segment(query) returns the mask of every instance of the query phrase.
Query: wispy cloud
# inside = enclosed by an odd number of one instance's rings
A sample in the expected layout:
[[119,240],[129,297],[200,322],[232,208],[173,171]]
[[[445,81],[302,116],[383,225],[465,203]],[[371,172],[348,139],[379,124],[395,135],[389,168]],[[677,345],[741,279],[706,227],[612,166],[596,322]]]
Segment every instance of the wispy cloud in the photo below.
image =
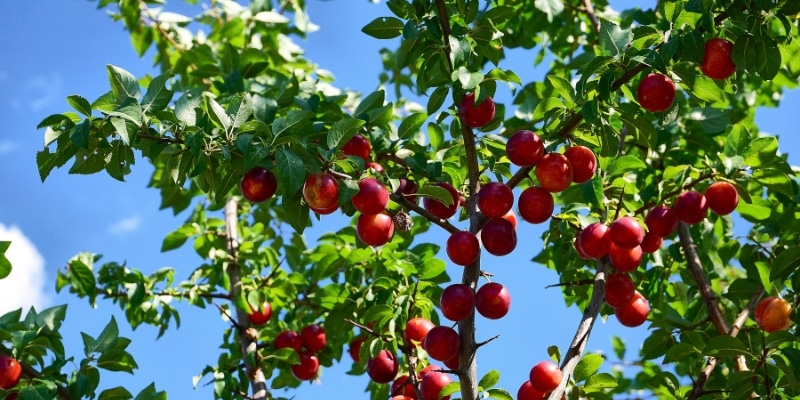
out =
[[15,142],[8,140],[0,140],[0,155],[3,155],[9,153],[17,148],[17,144]]
[[22,307],[24,311],[33,306],[40,310],[48,303],[47,297],[44,292],[45,274],[44,259],[35,246],[17,226],[6,226],[0,223],[0,241],[11,241],[11,245],[6,252],[6,256],[12,264],[11,274],[6,278],[0,281],[0,315]]
[[28,101],[28,106],[31,111],[38,111],[48,106],[57,100],[62,86],[62,79],[60,74],[56,73],[49,76],[38,77],[26,81],[24,87],[25,91],[31,94]]
[[134,231],[141,225],[141,218],[138,216],[132,216],[120,220],[115,223],[111,225],[107,228],[108,233],[118,235],[123,234]]

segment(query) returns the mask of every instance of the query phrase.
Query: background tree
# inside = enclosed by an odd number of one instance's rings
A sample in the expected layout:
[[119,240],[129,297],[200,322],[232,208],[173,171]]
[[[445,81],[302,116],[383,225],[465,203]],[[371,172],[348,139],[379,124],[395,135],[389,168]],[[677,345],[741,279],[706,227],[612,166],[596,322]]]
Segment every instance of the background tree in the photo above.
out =
[[[213,304],[230,319],[218,365],[206,368],[219,398],[271,397],[270,390],[298,385],[343,356],[346,343],[362,340],[353,372],[369,372],[372,398],[387,398],[395,373],[421,370],[431,356],[446,364],[446,370],[410,375],[411,387],[394,392],[431,399],[448,380],[443,395],[512,397],[496,386],[501,370],[477,377],[476,365],[490,338],[476,338],[473,313],[465,312],[456,336],[438,316],[449,281],[438,245],[414,239],[428,229],[444,229],[453,235],[445,246],[451,262],[464,265],[462,294],[476,291],[476,310],[488,319],[503,315],[504,295],[498,284],[480,284],[494,272],[469,255],[479,235],[484,251],[498,256],[515,250],[515,223],[505,220],[511,192],[522,220],[549,224],[544,249],[533,260],[558,272],[565,301],[583,312],[570,348],[549,350],[561,369],[538,363],[517,398],[537,398],[536,391],[599,399],[643,389],[658,397],[795,397],[797,343],[788,332],[798,254],[797,179],[773,136],[762,135],[753,121],[754,106],[775,105],[783,88],[795,86],[799,75],[796,6],[787,2],[660,2],[656,10],[626,12],[616,19],[595,12],[604,2],[411,2],[389,1],[387,15],[363,27],[365,33],[379,39],[402,37],[399,49],[383,51],[382,89],[365,96],[333,89],[327,76],[303,58],[288,36],[305,34],[310,27],[302,2],[212,3],[207,11],[193,19],[151,8],[146,1],[119,3],[114,15],[124,22],[140,55],[153,46],[162,75],[138,79],[121,67],[108,65],[109,93],[91,102],[77,94],[66,99],[74,110],[43,119],[46,147],[36,156],[42,179],[69,162],[72,174],[105,173],[123,180],[140,154],[156,167],[150,185],[160,190],[165,208],[193,210],[187,222],[164,239],[162,251],[176,249],[190,240],[203,261],[187,281],[174,284],[174,270],[161,270],[148,275],[91,254],[78,254],[59,275],[57,284],[94,303],[101,296],[119,304],[131,325],[152,324],[162,333],[180,316],[166,298],[178,297],[199,308]],[[99,381],[98,369],[129,370],[135,365],[113,320],[97,339],[85,337],[86,359],[72,376],[61,372],[65,362],[58,334],[63,307],[38,313],[6,315],[0,328],[7,352],[21,360],[25,377],[20,398],[92,397]],[[613,313],[626,326],[650,322],[650,334],[637,361],[644,367],[635,377],[599,370],[604,357],[583,352],[596,318]],[[525,82],[503,66],[504,50],[536,47],[551,66],[544,82]],[[334,212],[353,216],[353,223],[309,246],[300,235],[313,221]],[[513,104],[493,104],[500,80],[515,92]],[[746,236],[733,236],[732,210],[751,226]],[[99,394],[101,398],[134,397],[118,387]],[[428,96],[421,110],[405,96]],[[165,396],[150,386],[138,397]],[[422,332],[405,326],[420,317]],[[760,326],[747,319],[754,311]]]

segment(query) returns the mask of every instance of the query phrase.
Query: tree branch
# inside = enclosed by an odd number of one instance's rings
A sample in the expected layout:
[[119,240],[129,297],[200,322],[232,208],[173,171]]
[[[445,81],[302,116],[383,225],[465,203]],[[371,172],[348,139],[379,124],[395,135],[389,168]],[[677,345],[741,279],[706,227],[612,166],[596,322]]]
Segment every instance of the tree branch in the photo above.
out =
[[[237,299],[241,290],[241,271],[238,262],[238,200],[234,197],[230,197],[225,204],[225,218],[227,242],[227,246],[230,259],[226,267],[231,286],[230,299]],[[253,354],[256,361],[255,365],[247,365],[247,375],[251,382],[252,391],[254,400],[267,400],[268,394],[265,376],[258,362],[257,343],[245,330],[239,329],[238,334],[241,345],[242,354],[247,364],[248,354]],[[236,319],[239,326],[248,326],[248,315],[246,311],[234,307],[236,311]]]
[[452,72],[454,69],[453,63],[451,55],[450,40],[451,31],[449,17],[446,6],[445,0],[436,0],[437,12],[443,35],[443,40],[444,50],[447,61],[448,71]]
[[587,343],[593,326],[596,321],[604,301],[606,273],[608,266],[607,261],[600,259],[597,263],[597,271],[595,275],[592,295],[589,305],[584,311],[583,316],[577,330],[561,364],[562,380],[558,387],[548,395],[547,400],[561,400],[564,395],[570,379],[579,361]]
[[[145,296],[167,296],[183,298],[190,298],[192,293],[185,291],[171,291],[165,290],[159,291],[145,290]],[[121,290],[114,292],[109,292],[105,289],[101,287],[97,287],[96,290],[98,295],[102,295],[106,299],[110,298],[125,297],[129,297],[129,292]],[[208,299],[219,299],[230,300],[231,296],[227,293],[196,293],[196,296]]]
[[690,271],[695,280],[703,300],[710,315],[711,320],[719,334],[726,335],[730,332],[730,327],[722,314],[716,294],[713,291],[703,269],[698,253],[687,224],[681,221],[678,225],[678,233],[680,242]]
[[600,23],[597,17],[591,0],[583,0],[584,7],[581,11],[587,14],[592,23],[595,33],[599,34],[600,30]]
[[[461,392],[463,400],[474,400],[478,398],[477,383],[478,383],[476,361],[477,346],[475,334],[475,313],[472,313],[458,324],[461,346],[459,354],[459,375],[461,382]],[[479,178],[480,174],[474,134],[471,128],[462,123],[462,133],[464,142],[468,174],[467,191],[467,210],[470,217],[470,232],[476,235],[479,231],[482,223],[482,215],[478,210],[476,193],[479,189]],[[462,276],[462,283],[467,285],[475,291],[481,274],[480,263],[480,256],[476,261],[465,267]]]
[[390,193],[390,199],[396,203],[401,205],[406,208],[414,211],[431,222],[441,227],[450,233],[454,233],[460,231],[460,229],[456,227],[446,220],[436,217],[424,208],[400,195],[394,193]]
[[[722,335],[737,336],[753,308],[764,293],[764,289],[760,288],[751,298],[746,307],[736,317],[732,326],[728,326],[721,311],[716,295],[711,288],[704,272],[687,224],[679,221],[678,230],[679,240],[684,251],[687,263],[699,289],[710,318],[716,329]],[[719,359],[715,357],[710,357],[709,362],[693,385],[687,399],[694,400],[705,394],[704,386],[719,363]],[[738,356],[735,361],[735,369],[739,371],[747,371],[748,367],[743,356]]]

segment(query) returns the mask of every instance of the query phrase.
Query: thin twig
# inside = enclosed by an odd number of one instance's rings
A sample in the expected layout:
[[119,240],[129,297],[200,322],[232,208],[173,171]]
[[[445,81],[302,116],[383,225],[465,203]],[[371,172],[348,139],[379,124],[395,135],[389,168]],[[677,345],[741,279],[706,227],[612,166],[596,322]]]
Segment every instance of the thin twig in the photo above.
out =
[[648,202],[646,203],[636,210],[635,210],[633,214],[636,215],[640,214],[658,204],[662,203],[666,200],[678,195],[685,191],[694,187],[705,180],[710,179],[716,176],[718,174],[715,172],[708,172],[700,176],[695,180],[684,185],[661,196],[658,202],[654,201]]
[[448,71],[452,72],[454,69],[453,61],[451,56],[450,39],[451,32],[449,16],[446,5],[445,0],[436,0],[437,13],[443,35],[443,40],[444,50],[447,61]]
[[545,286],[545,290],[546,289],[557,287],[572,286],[582,286],[592,284],[594,283],[594,279],[581,279],[583,280],[578,280],[567,282],[558,283]]
[[[181,291],[171,292],[166,290],[162,291],[154,292],[148,289],[144,291],[146,296],[168,296],[182,298],[189,298],[193,295],[188,291]],[[131,294],[126,291],[107,292],[106,290],[98,286],[96,289],[97,294],[107,298],[127,297]],[[219,299],[230,300],[230,295],[227,293],[195,293],[196,296],[208,299]]]
[[600,30],[600,23],[597,17],[591,0],[583,0],[584,8],[580,10],[587,14],[591,21],[596,34],[599,34]]
[[446,220],[435,216],[422,207],[421,207],[416,203],[409,200],[403,196],[397,194],[391,193],[389,198],[396,203],[408,209],[413,211],[427,219],[431,222],[441,227],[452,234],[461,230]]
[[484,341],[477,343],[476,344],[476,350],[481,347],[499,338],[501,336],[498,334]]

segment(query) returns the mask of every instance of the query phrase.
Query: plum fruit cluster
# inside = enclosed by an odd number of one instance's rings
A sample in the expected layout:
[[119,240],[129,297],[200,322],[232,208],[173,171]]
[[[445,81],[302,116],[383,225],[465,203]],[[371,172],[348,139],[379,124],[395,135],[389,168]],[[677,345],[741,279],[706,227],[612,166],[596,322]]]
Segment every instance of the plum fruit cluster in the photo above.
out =
[[291,367],[292,374],[299,380],[311,380],[317,375],[319,368],[319,360],[316,354],[327,346],[327,340],[324,328],[316,323],[303,327],[299,333],[292,330],[286,330],[279,333],[274,339],[273,344],[275,350],[286,348],[292,349],[299,355],[299,363],[293,364]]

